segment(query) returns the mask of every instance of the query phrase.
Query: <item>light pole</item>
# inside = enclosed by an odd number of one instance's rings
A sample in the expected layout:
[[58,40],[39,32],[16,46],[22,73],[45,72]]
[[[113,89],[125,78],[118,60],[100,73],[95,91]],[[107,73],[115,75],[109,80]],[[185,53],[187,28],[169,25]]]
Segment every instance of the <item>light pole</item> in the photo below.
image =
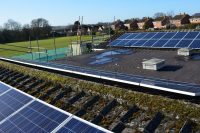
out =
[[55,55],[57,58],[57,50],[55,42],[55,31],[53,31],[53,37],[54,43]]

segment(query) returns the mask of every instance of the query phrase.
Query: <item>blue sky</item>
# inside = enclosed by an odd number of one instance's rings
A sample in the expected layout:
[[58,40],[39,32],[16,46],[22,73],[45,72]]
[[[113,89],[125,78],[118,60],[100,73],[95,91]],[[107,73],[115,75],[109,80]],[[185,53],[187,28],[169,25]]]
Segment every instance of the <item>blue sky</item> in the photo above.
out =
[[200,12],[199,4],[200,6],[200,0],[0,0],[0,26],[9,19],[13,19],[23,24],[29,23],[33,19],[41,17],[45,18],[49,21],[51,25],[66,25],[71,24],[78,19],[78,16],[84,16],[84,23],[92,23],[113,21],[114,15],[118,19],[125,20],[123,19],[138,17],[149,16],[153,16],[157,12],[167,12],[172,11],[176,14],[181,12],[185,12],[191,15],[196,12]]

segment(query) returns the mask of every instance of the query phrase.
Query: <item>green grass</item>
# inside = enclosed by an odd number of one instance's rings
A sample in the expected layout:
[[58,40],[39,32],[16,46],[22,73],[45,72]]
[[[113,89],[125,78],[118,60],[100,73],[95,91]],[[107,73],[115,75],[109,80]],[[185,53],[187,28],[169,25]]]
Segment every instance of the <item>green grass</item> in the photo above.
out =
[[[20,42],[12,43],[8,43],[8,45],[6,44],[0,44],[0,56],[6,57],[10,57],[20,55],[25,54],[27,53],[21,52],[17,52],[20,51],[26,51],[26,52],[30,50],[26,49],[29,47],[29,41],[25,41],[27,42]],[[64,37],[56,38],[56,46],[57,48],[61,48],[69,46],[70,42],[73,41],[77,41],[77,36],[72,36],[70,37]],[[54,39],[47,39],[43,40],[39,40],[39,44],[41,48],[42,47],[49,50],[50,49],[54,49],[53,40]],[[84,41],[89,40],[91,40],[91,36],[83,36],[82,38]],[[37,43],[36,41],[32,41],[32,47],[37,47]],[[15,46],[19,46],[26,47],[26,48],[13,47]],[[19,50],[17,51],[10,51],[12,50]],[[8,46],[10,45],[15,45],[13,46]],[[8,50],[3,50],[5,49],[10,49]],[[36,48],[35,51],[37,50]]]

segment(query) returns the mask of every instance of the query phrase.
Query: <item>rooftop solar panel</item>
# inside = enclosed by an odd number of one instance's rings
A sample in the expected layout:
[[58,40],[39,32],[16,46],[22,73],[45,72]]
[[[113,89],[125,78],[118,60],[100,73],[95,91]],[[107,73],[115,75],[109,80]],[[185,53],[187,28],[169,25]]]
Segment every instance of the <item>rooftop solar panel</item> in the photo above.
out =
[[195,39],[196,37],[199,33],[200,32],[189,32],[185,37],[184,39]]
[[189,32],[179,32],[172,38],[175,39],[180,39],[184,38],[184,36]]
[[141,46],[144,47],[150,47],[154,45],[157,41],[158,40],[151,40],[147,41],[144,45]]
[[58,131],[58,133],[67,133],[65,132],[72,133],[79,133],[81,130],[81,133],[105,133],[105,132],[92,126],[81,121],[74,118],[71,120]]
[[[35,101],[15,115],[8,120],[2,124],[0,125],[0,129],[4,132],[15,132],[15,130],[25,132],[50,132],[54,130],[57,126],[67,118],[69,117],[69,116],[54,109],[37,101]],[[8,128],[11,126],[12,124],[12,128]]]
[[170,39],[178,33],[176,32],[169,32],[163,36],[162,39]]
[[158,39],[162,38],[165,34],[167,34],[167,32],[165,33],[163,32],[159,33],[158,33],[151,39]]
[[[46,103],[36,99],[29,95],[15,89],[5,84],[6,87],[11,89],[0,95],[0,132],[7,132],[11,133],[13,132],[17,133],[17,132],[21,133],[30,132],[36,133],[37,132],[45,132],[43,133],[55,132],[61,128],[65,125],[69,131],[78,132],[81,130],[85,132],[97,132],[101,133],[105,132],[109,132],[109,131],[97,126],[90,123],[61,110]],[[79,126],[73,126],[73,130],[69,125],[74,122],[76,123],[73,123]],[[4,83],[0,82],[1,87]]]
[[5,92],[9,90],[10,88],[9,87],[5,85],[0,83],[0,95]]
[[134,33],[132,34],[125,39],[133,39],[139,34],[136,33]]
[[140,40],[138,41],[131,46],[141,46],[146,42],[148,41],[146,40]]
[[198,48],[199,50],[200,46],[200,40],[194,40],[189,47],[190,48]]
[[13,113],[17,110],[21,108],[25,105],[32,100],[32,99],[14,90],[12,90],[10,91],[5,94],[1,96],[0,97],[0,121],[1,121]]
[[149,33],[139,33],[138,36],[137,36],[133,39],[141,39],[147,35]]
[[133,45],[138,41],[136,40],[132,40],[128,42],[123,46],[128,47],[129,47]]
[[168,48],[174,48],[177,44],[177,42],[178,44],[180,40],[171,40],[167,42],[163,47]]
[[159,48],[163,47],[166,43],[167,42],[169,41],[167,40],[160,40],[156,42],[152,47],[161,47]]
[[148,34],[142,39],[149,39],[156,35],[158,33],[153,32]]
[[200,39],[200,31],[198,35],[196,38],[196,39]]
[[124,34],[117,39],[124,39],[130,35],[130,33],[126,33]]
[[174,47],[179,48],[185,48],[189,47],[189,46],[192,41],[193,40],[182,40],[178,43],[179,44]]

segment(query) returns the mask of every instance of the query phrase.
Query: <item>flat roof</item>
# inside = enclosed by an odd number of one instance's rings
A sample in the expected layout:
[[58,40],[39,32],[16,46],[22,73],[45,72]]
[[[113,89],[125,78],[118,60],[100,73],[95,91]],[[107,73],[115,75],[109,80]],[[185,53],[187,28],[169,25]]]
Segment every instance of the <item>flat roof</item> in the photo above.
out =
[[[181,57],[177,55],[177,51],[167,50],[158,50],[138,49],[134,49],[132,54],[122,55],[116,55],[112,56],[117,59],[112,62],[104,64],[98,65],[91,65],[90,62],[94,61],[94,57],[103,53],[110,51],[110,50],[99,51],[88,54],[60,59],[53,62],[64,64],[86,67],[103,70],[117,72],[128,74],[141,75],[139,76],[151,77],[161,79],[165,79],[169,80],[176,81],[191,83],[200,84],[200,72],[199,68],[200,64],[200,59],[198,60],[185,60],[184,57]],[[142,63],[145,59],[153,59],[151,58],[165,59],[165,62],[166,66],[162,69],[158,71],[149,71],[143,70]]]

